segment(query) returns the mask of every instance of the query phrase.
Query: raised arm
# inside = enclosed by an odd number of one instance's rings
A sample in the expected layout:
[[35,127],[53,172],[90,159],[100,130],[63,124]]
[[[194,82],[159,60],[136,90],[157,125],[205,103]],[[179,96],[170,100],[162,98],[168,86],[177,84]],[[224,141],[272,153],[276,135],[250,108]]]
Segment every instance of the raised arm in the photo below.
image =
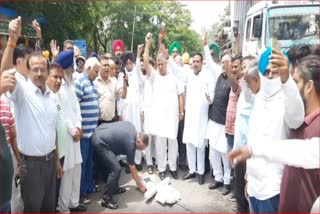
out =
[[211,72],[212,72],[215,83],[218,77],[221,73],[221,68],[218,64],[214,62],[211,56],[208,44],[207,33],[208,32],[204,32],[204,37],[203,41],[204,49],[204,54],[206,62],[210,71]]
[[139,46],[138,44],[137,53],[136,62],[137,76],[140,84],[143,84],[143,75],[141,70],[140,61],[144,45],[145,44],[140,44]]
[[42,54],[43,46],[43,40],[41,31],[41,27],[39,23],[35,20],[32,22],[32,26],[36,33],[37,39],[36,37],[35,52],[38,53]]
[[143,57],[144,61],[144,67],[146,71],[147,76],[150,77],[152,70],[152,68],[149,62],[150,58],[150,56],[149,51],[151,46],[152,40],[152,34],[150,33],[149,32],[146,36],[145,40],[146,44]]
[[285,97],[285,121],[289,128],[295,129],[301,126],[304,121],[305,111],[303,102],[297,86],[292,77],[289,73],[288,61],[287,57],[283,55],[280,51],[273,49],[271,57],[270,56],[271,72],[277,70],[280,74],[280,78],[282,83],[283,83],[282,87]]
[[9,38],[2,58],[1,65],[0,74],[4,71],[9,69],[12,68],[13,68],[13,55],[14,49],[16,46],[17,41],[19,37],[21,34],[21,17],[19,16],[18,18],[14,19],[9,22]]

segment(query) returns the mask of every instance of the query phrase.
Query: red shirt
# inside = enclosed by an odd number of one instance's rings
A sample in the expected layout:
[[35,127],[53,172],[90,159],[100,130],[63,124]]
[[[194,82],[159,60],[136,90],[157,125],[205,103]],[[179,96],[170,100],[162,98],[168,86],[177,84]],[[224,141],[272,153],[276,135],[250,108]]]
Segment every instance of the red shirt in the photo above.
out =
[[230,135],[234,135],[234,130],[236,115],[237,107],[237,103],[239,98],[240,92],[241,94],[241,89],[240,84],[236,92],[230,91],[229,99],[226,116],[225,132]]
[[0,120],[2,124],[5,129],[6,138],[8,143],[10,144],[11,142],[10,136],[9,131],[10,133],[10,128],[14,127],[15,125],[15,123],[13,115],[10,108],[9,102],[3,98],[0,98]]
[[[281,185],[280,198],[279,212],[298,212],[309,213],[315,201],[320,195],[320,169],[306,169],[288,166],[285,166],[283,173]],[[320,108],[318,110],[312,113],[305,117],[305,121],[303,125],[299,128],[297,130],[293,130],[290,135],[290,139],[306,139],[314,137],[320,137],[320,132],[319,128],[320,122]]]

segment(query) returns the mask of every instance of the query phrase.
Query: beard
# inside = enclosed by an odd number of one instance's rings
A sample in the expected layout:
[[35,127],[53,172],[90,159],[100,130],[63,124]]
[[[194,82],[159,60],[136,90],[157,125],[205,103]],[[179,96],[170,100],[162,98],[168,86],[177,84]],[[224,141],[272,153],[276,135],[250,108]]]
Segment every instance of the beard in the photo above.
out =
[[301,98],[303,102],[304,108],[306,111],[306,101],[307,103],[306,98],[304,94],[304,85],[303,88],[299,91],[300,93]]

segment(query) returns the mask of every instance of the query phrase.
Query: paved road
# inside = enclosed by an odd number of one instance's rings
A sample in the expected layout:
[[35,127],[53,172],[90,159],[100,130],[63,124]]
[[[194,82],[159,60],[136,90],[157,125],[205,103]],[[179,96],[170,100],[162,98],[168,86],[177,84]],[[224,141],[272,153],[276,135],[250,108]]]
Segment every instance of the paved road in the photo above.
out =
[[[183,181],[182,178],[185,172],[179,170],[179,180],[171,179],[171,175],[167,172],[166,176],[170,177],[172,187],[173,187],[179,191],[181,196],[181,200],[172,206],[166,205],[164,206],[157,202],[156,202],[154,198],[147,202],[146,202],[142,193],[138,191],[130,174],[126,174],[124,168],[122,168],[120,183],[121,186],[125,186],[127,190],[124,194],[116,195],[115,194],[114,199],[119,205],[119,209],[113,212],[224,212],[232,212],[232,211],[236,203],[229,202],[226,198],[226,196],[222,196],[220,190],[209,190],[208,187],[212,180],[211,176],[207,173],[205,184],[199,185],[196,178],[187,181]],[[88,212],[111,212],[113,211],[99,205],[102,192],[89,195],[93,202],[88,207]],[[160,180],[157,172],[150,176],[146,171],[146,166],[144,166],[144,170],[140,174],[141,178],[150,177],[154,182],[158,183]]]

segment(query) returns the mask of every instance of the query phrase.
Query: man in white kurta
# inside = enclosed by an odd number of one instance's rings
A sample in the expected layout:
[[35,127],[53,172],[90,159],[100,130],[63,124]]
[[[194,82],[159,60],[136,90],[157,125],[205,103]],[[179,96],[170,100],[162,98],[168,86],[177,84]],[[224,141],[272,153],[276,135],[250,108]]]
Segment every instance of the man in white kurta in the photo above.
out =
[[[178,147],[177,138],[179,118],[179,111],[183,114],[183,93],[184,91],[183,86],[173,75],[167,68],[167,60],[163,54],[159,54],[157,58],[157,64],[158,70],[156,71],[150,66],[146,68],[147,74],[150,78],[153,87],[151,108],[150,129],[151,134],[155,135],[156,153],[159,175],[161,180],[165,179],[165,174],[167,162],[167,158],[168,160],[170,173],[174,179],[178,178],[177,171],[177,165]],[[145,62],[149,62],[149,49],[151,45],[152,37],[150,33],[146,37]]]
[[[131,52],[125,51],[122,56],[123,63],[125,66],[125,72],[128,77],[128,81],[127,94],[126,99],[121,99],[121,111],[120,115],[122,116],[122,120],[131,122],[135,126],[137,133],[141,132],[141,110],[142,96],[143,78],[140,67],[139,59],[138,57],[137,62],[138,63],[134,64],[135,60],[134,61],[135,55]],[[135,159],[135,163],[140,166],[141,163],[142,155],[141,151],[136,150]],[[140,167],[137,168],[140,169]]]
[[187,146],[187,156],[189,169],[189,173],[184,177],[187,179],[197,172],[199,176],[198,182],[201,186],[204,182],[205,162],[205,148],[206,144],[205,137],[208,120],[208,110],[210,102],[206,97],[213,97],[214,88],[215,84],[212,74],[208,70],[204,68],[203,64],[203,59],[202,55],[198,53],[193,58],[193,72],[189,72],[188,74],[186,94],[186,107],[185,126],[184,130],[183,141]]
[[80,146],[81,128],[82,118],[80,108],[73,86],[73,68],[71,63],[73,58],[73,51],[65,51],[60,53],[56,60],[56,62],[60,64],[64,70],[64,79],[62,82],[61,87],[57,94],[63,114],[67,131],[65,138],[64,147],[65,151],[63,169],[64,173],[61,180],[58,203],[58,208],[60,212],[81,211],[86,211],[85,207],[79,204],[80,193],[81,167],[82,159]]
[[[212,73],[203,66],[203,57],[199,52],[193,56],[193,71],[187,72],[186,89],[186,107],[185,124],[183,137],[183,141],[187,146],[187,156],[189,171],[184,177],[185,180],[195,177],[196,173],[199,175],[198,182],[201,186],[204,182],[205,164],[205,152],[206,142],[205,137],[208,121],[208,110],[210,102],[210,96],[212,100],[215,83],[215,79]],[[175,74],[178,74],[183,71],[170,62],[171,67],[174,67]]]

